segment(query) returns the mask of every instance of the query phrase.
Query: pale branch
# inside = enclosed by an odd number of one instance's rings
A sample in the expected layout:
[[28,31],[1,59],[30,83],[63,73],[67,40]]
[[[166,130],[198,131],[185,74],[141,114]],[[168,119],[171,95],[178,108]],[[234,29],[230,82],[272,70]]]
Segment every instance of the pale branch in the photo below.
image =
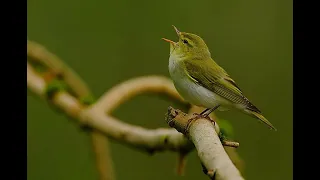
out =
[[238,169],[236,168],[224,149],[217,132],[215,132],[220,130],[217,126],[217,122],[215,125],[211,122],[206,119],[199,119],[191,121],[189,120],[193,117],[193,114],[186,114],[179,110],[174,109],[169,106],[166,120],[168,124],[176,129],[180,132],[185,134],[193,143],[196,149],[197,149],[198,155],[204,168],[204,172],[212,179],[217,180],[242,180],[244,179],[241,175]]
[[[102,110],[96,109],[94,105],[85,109],[78,99],[63,91],[55,94],[51,101],[54,104],[64,111],[67,114],[80,122],[80,123],[95,129],[109,137],[116,140],[151,153],[151,152],[167,150],[178,151],[185,151],[187,152],[193,149],[192,143],[181,134],[174,129],[168,128],[148,129],[132,125],[122,122],[115,118],[105,114]],[[27,84],[29,89],[41,96],[45,95],[46,82],[28,66]]]
[[78,74],[74,72],[72,68],[68,67],[61,59],[54,54],[49,51],[43,46],[33,41],[27,40],[27,52],[28,56],[32,58],[33,61],[37,61],[42,63],[43,64],[48,68],[49,68],[52,73],[63,76],[63,79],[71,88],[77,95],[79,97],[84,97],[88,95],[92,95],[88,87],[84,81],[82,81],[82,80]]
[[[33,59],[31,60],[40,62],[47,67],[48,71],[47,73],[50,73],[55,76],[61,76],[66,83],[79,98],[85,98],[92,95],[90,90],[84,81],[69,67],[55,55],[49,51],[41,45],[33,41],[27,40],[27,55]],[[100,180],[114,180],[115,176],[113,168],[113,164],[110,152],[108,145],[108,141],[106,137],[99,132],[93,130],[91,133],[91,139],[93,150],[95,154],[95,158],[97,169],[99,173]],[[32,68],[28,63],[28,69]]]
[[[153,76],[140,77],[128,80],[115,86],[108,91],[103,95],[102,95],[96,103],[92,105],[91,109],[86,110],[83,114],[93,112],[92,115],[98,114],[102,114],[98,117],[104,117],[103,114],[110,114],[120,105],[127,101],[131,98],[140,94],[147,93],[160,93],[165,94],[183,102],[183,100],[174,87],[171,81],[167,77],[153,75]],[[152,133],[158,131],[156,130],[141,131],[141,127],[129,125],[123,123],[122,125],[117,125],[114,127],[122,127],[122,129],[116,128],[110,128],[111,126],[107,127],[109,132],[113,132],[115,137],[116,136],[121,133],[123,137],[127,137],[131,139],[137,139],[131,144],[135,146],[142,147],[143,141],[138,142],[139,139],[143,140],[144,139],[150,138],[149,142],[153,139],[159,139],[151,136],[159,136],[161,140],[163,140],[170,146],[171,142],[177,140],[175,145],[172,146],[172,150],[180,151],[179,143],[188,144],[187,140],[183,136],[176,134],[177,132],[172,129],[157,129],[162,131],[159,133]],[[147,149],[149,151],[160,150],[165,147],[162,144],[152,145],[149,143]],[[169,137],[170,137],[172,132],[173,138],[175,134],[179,135],[171,141]],[[89,122],[93,123],[98,118],[89,120]],[[120,122],[114,121],[114,123],[120,123]],[[188,146],[188,151],[190,148]],[[103,122],[101,121],[96,123]],[[164,134],[168,133],[168,135]]]
[[183,136],[183,134],[179,133],[174,129],[163,128],[153,129],[148,129],[138,126],[132,125],[122,122],[115,118],[110,116],[107,116],[92,109],[90,110],[86,110],[82,115],[81,119],[89,126],[97,129],[101,131],[111,138],[124,143],[131,146],[144,150],[150,153],[153,153],[157,151],[169,150],[178,152],[183,151],[188,152],[194,148],[191,142]]
[[232,147],[224,146],[224,148],[229,157],[240,172],[242,174],[244,173],[245,165],[244,161],[242,159],[239,155],[236,150],[238,149]]
[[148,92],[158,93],[162,93],[172,97],[183,102],[184,101],[175,89],[173,85],[172,81],[165,77],[153,75],[153,76],[140,77],[128,80],[120,84],[115,86],[108,91],[103,95],[100,98],[94,105],[94,108],[104,111],[108,113],[112,112],[118,106],[132,97],[136,96],[136,95]]
[[[223,140],[222,143],[224,146],[224,148],[228,155],[232,161],[233,163],[241,173],[244,172],[244,163],[242,159],[237,152],[236,149],[239,145],[239,143],[235,142],[234,142]],[[191,107],[188,112],[189,114],[192,113],[201,113],[205,108],[197,106],[191,106]],[[211,113],[209,116],[217,122],[218,125],[219,123],[219,119],[220,118],[216,117],[215,113]],[[228,145],[230,146],[227,146]]]

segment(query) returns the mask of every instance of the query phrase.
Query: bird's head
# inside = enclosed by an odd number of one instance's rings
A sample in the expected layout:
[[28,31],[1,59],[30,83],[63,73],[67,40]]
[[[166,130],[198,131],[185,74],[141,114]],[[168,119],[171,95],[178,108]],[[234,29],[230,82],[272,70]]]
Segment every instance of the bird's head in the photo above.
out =
[[174,26],[173,26],[177,34],[179,39],[177,43],[173,41],[165,38],[161,38],[164,40],[170,43],[170,55],[181,57],[201,58],[210,57],[210,53],[208,48],[206,44],[202,38],[197,35],[191,33],[181,32]]

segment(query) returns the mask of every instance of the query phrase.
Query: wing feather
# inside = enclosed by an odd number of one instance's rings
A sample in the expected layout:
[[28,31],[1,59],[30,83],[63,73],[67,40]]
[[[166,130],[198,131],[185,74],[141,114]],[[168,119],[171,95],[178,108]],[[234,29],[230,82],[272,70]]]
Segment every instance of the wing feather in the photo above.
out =
[[211,59],[206,61],[206,63],[200,62],[204,60],[192,60],[192,62],[188,61],[183,61],[186,68],[186,72],[195,82],[211,91],[224,98],[234,103],[243,105],[247,108],[255,112],[260,112],[260,110],[251,103],[242,93],[240,89],[236,84],[234,80],[226,73],[226,71],[219,66]]

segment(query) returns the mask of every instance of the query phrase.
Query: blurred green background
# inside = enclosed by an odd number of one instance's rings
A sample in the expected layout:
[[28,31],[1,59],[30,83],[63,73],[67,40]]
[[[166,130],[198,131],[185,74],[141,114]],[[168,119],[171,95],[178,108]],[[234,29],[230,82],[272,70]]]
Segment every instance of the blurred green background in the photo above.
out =
[[[118,83],[134,77],[155,74],[169,76],[168,72],[169,44],[161,40],[162,36],[177,41],[176,35],[171,25],[175,25],[182,31],[195,33],[203,37],[209,47],[214,59],[231,75],[247,96],[277,128],[277,132],[272,131],[252,118],[236,111],[218,112],[219,117],[230,120],[233,126],[235,135],[234,139],[240,142],[238,152],[245,162],[245,178],[253,180],[285,180],[292,179],[292,38],[292,0],[209,1],[194,1],[188,0],[180,1],[164,0],[160,1],[124,0],[113,1],[101,0],[84,1],[42,0],[28,0],[28,38],[41,44],[60,57],[86,81],[97,97]],[[28,179],[37,180],[91,180],[98,178],[94,163],[94,155],[91,150],[90,137],[72,121],[52,109],[42,100],[28,93]],[[159,153],[152,156],[112,141],[111,148],[117,180],[133,179],[174,180],[208,179],[203,173],[195,150],[188,158],[185,174],[182,178],[175,173],[177,155],[171,152]],[[119,107],[114,115],[126,122],[151,128],[168,127],[164,120],[164,114],[167,108],[173,102],[154,96],[142,95]],[[149,113],[141,120],[142,111]]]

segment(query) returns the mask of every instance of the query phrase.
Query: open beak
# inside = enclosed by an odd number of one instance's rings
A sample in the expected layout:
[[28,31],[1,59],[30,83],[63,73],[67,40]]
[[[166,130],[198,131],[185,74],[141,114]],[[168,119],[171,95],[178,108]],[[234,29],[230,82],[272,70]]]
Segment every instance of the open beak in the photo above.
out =
[[[174,45],[177,43],[173,41],[165,38],[161,38],[165,41],[170,43],[172,43],[170,44],[174,46]],[[181,32],[173,25],[172,25],[176,32],[179,38],[180,38]]]
[[172,25],[176,32],[178,36],[179,38],[181,34],[181,33],[174,25]]
[[175,42],[171,40],[164,38],[162,38],[163,40],[172,44],[173,45],[175,45]]

